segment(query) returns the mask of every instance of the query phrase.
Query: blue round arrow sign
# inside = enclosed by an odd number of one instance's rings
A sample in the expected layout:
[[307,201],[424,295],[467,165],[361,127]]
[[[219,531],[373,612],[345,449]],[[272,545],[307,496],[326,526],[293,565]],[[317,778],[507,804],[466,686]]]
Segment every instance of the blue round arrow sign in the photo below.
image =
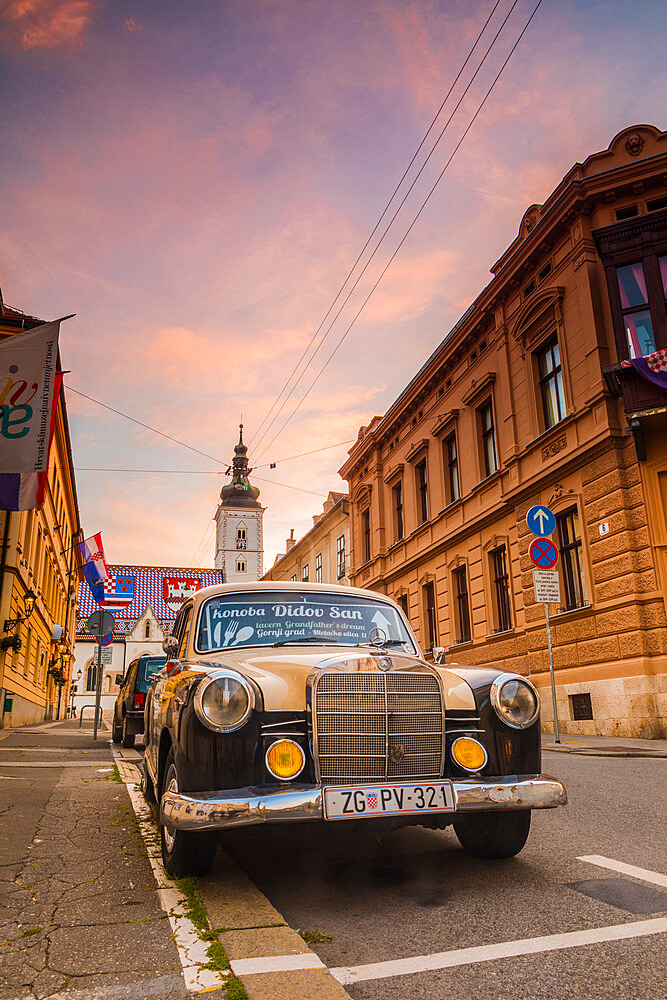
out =
[[559,555],[556,545],[549,538],[536,538],[531,544],[529,550],[530,557],[534,565],[541,569],[551,569],[556,565]]
[[526,517],[527,524],[532,533],[542,537],[550,535],[555,531],[556,525],[555,517],[553,513],[547,506],[541,505],[534,505],[528,511]]

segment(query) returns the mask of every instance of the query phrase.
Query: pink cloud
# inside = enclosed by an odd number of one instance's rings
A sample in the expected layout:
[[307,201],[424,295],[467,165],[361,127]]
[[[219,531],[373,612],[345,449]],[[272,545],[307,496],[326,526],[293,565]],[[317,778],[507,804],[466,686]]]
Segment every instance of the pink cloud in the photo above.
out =
[[91,21],[94,7],[91,0],[4,0],[0,5],[0,16],[5,25],[0,27],[0,34],[7,43],[18,43],[22,49],[73,47],[80,44]]

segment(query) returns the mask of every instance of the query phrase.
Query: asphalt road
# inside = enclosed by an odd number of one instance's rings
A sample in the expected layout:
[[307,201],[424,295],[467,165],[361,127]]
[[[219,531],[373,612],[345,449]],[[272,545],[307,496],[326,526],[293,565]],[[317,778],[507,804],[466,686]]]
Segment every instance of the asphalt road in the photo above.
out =
[[585,757],[545,752],[543,769],[563,779],[570,795],[567,808],[534,813],[530,838],[519,858],[488,863],[465,855],[451,830],[437,832],[416,826],[380,835],[342,824],[319,827],[252,829],[223,835],[222,843],[293,927],[328,935],[333,940],[311,945],[329,968],[354,967],[537,937],[570,934],[568,947],[490,960],[482,950],[461,966],[429,971],[417,963],[417,971],[399,975],[383,967],[381,976],[343,984],[354,1000],[397,1000],[427,998],[571,1000],[664,1000],[667,995],[667,938],[664,933],[572,946],[578,932],[667,917],[667,889],[576,858],[594,855],[665,874],[664,795],[667,760]]

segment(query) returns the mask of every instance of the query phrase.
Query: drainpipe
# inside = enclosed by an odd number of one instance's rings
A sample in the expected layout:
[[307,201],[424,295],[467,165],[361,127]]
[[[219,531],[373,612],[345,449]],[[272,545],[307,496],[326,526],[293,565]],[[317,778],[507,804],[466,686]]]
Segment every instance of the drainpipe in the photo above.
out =
[[[5,510],[5,518],[2,545],[2,550],[0,554],[0,610],[2,606],[2,597],[4,590],[4,583],[8,545],[11,512]],[[4,686],[0,688],[0,729],[4,728],[4,720],[5,688]]]

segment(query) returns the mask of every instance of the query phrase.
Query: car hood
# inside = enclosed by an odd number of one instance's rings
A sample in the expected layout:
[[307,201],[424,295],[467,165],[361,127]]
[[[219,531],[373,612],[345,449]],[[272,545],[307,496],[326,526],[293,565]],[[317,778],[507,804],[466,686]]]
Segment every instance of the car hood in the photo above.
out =
[[[345,649],[325,645],[304,651],[241,649],[220,651],[196,658],[198,665],[213,668],[217,665],[232,668],[255,682],[262,692],[265,711],[304,711],[306,707],[306,689],[308,676],[317,669],[335,669],[349,671],[376,669],[367,650],[353,648]],[[392,669],[404,671],[427,669],[438,674],[443,686],[446,707],[450,709],[475,710],[475,700],[471,689],[464,679],[445,667],[434,666],[414,656],[389,650],[387,654],[392,661]]]

